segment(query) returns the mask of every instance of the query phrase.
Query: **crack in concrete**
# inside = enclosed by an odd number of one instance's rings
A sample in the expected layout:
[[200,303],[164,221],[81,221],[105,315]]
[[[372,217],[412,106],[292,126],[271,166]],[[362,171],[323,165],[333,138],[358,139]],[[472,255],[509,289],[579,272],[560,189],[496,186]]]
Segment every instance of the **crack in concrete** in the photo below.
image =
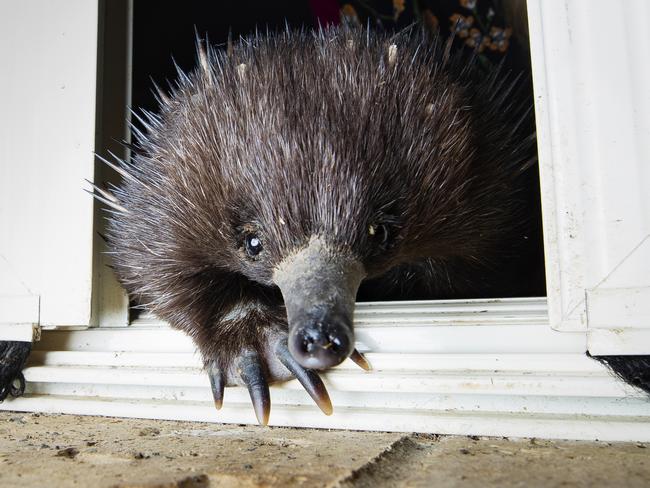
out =
[[[407,459],[416,451],[420,449],[419,445],[412,439],[413,435],[409,434],[401,437],[389,445],[379,454],[360,467],[351,471],[348,475],[338,480],[330,486],[334,488],[342,488],[372,486],[377,486],[377,480],[382,478],[385,471],[393,471],[392,466],[403,462]],[[438,442],[439,436],[433,436],[432,439]]]

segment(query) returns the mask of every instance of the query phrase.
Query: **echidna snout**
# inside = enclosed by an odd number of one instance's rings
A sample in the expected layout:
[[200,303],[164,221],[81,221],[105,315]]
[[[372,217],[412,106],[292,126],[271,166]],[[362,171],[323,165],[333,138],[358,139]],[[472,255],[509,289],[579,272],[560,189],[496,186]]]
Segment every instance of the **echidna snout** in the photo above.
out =
[[351,354],[354,348],[353,313],[356,294],[361,281],[365,276],[363,265],[347,252],[331,246],[321,238],[312,238],[307,246],[282,261],[274,275],[275,281],[281,289],[286,306],[289,329],[288,348],[293,357],[304,367],[312,369],[326,369],[339,364]]

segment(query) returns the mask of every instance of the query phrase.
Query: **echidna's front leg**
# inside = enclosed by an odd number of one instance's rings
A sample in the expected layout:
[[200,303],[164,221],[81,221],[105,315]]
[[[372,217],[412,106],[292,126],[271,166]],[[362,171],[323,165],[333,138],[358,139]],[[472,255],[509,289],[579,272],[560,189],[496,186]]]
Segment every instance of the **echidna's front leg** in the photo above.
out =
[[224,386],[244,386],[248,389],[258,421],[264,426],[268,423],[270,408],[269,384],[294,378],[298,379],[307,392],[326,415],[332,414],[332,405],[325,386],[316,372],[302,367],[291,355],[287,346],[287,322],[281,319],[282,311],[249,304],[239,305],[217,324],[205,330],[206,334],[212,332],[212,337],[203,337],[197,341],[202,352],[211,384],[215,405],[218,409],[222,406],[224,398]]
[[286,338],[276,344],[275,357],[270,360],[278,360],[289,372],[286,377],[278,378],[269,373],[269,368],[265,363],[270,359],[251,350],[246,350],[233,359],[234,375],[225,372],[218,365],[219,361],[212,361],[207,368],[215,404],[218,409],[222,407],[225,386],[243,385],[248,389],[258,421],[264,426],[268,423],[270,408],[269,383],[290,379],[294,377],[299,380],[302,385],[318,406],[326,415],[330,415],[333,411],[331,402],[325,386],[316,372],[303,368],[291,356],[286,346]]

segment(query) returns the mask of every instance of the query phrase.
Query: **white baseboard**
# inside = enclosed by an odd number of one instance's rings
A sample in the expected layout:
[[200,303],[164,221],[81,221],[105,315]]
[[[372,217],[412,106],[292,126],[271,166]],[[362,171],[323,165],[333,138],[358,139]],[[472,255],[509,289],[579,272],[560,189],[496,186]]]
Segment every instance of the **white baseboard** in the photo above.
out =
[[[409,431],[448,434],[583,439],[650,441],[650,401],[646,395],[614,378],[603,366],[585,355],[585,334],[552,331],[545,321],[545,308],[539,302],[507,301],[441,303],[439,310],[427,303],[407,305],[405,314],[396,309],[395,304],[361,307],[356,332],[374,370],[366,373],[348,361],[323,376],[334,405],[335,412],[330,418],[321,413],[296,381],[272,386],[271,425],[389,431]],[[208,379],[189,339],[150,318],[125,329],[90,329],[83,331],[45,331],[24,372],[28,385],[25,397],[4,401],[0,409],[236,423],[256,423],[246,389],[227,388],[222,411],[214,410]]]

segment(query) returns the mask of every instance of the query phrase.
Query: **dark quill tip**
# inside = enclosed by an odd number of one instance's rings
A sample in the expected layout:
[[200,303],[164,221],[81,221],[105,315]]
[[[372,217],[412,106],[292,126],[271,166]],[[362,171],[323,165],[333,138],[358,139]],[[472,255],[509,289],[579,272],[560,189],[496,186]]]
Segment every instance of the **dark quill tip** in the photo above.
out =
[[333,407],[328,393],[325,386],[317,373],[312,370],[303,368],[290,353],[285,342],[280,342],[276,348],[276,354],[281,363],[294,375],[324,414],[330,416],[333,412]]
[[268,425],[271,404],[270,397],[269,386],[257,354],[255,353],[250,353],[245,355],[240,359],[239,364],[238,371],[242,380],[248,389],[256,416],[259,424],[263,426]]

